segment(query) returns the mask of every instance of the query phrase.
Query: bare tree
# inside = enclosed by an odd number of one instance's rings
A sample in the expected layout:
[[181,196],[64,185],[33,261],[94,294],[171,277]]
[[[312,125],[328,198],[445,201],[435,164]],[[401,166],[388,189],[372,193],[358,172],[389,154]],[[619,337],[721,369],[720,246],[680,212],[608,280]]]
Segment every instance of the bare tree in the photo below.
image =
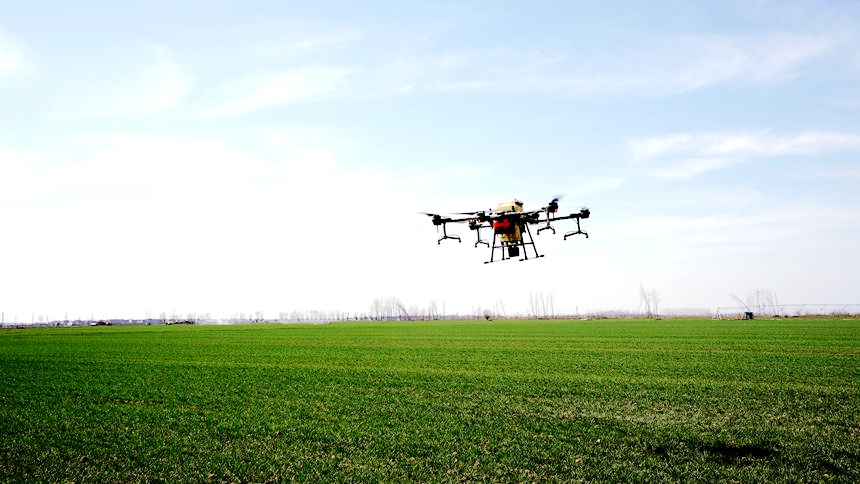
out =
[[752,292],[747,293],[746,301],[746,305],[755,309],[757,315],[764,315],[769,312],[773,315],[777,315],[778,311],[777,310],[778,300],[776,295],[772,290],[765,288],[759,288]]
[[395,296],[391,296],[391,304],[393,308],[396,313],[396,317],[401,320],[411,320],[410,314],[400,299]]
[[497,317],[507,318],[506,314],[504,301],[503,299],[499,299],[495,306],[494,311]]
[[472,314],[475,319],[479,319],[482,317],[483,311],[482,307],[479,305],[475,305],[477,306],[472,306]]
[[379,298],[375,298],[371,304],[369,314],[371,319],[376,320],[380,320],[382,317],[382,302]]
[[554,301],[554,294],[548,291],[537,293],[529,292],[529,316],[540,319],[550,318],[555,316]]
[[374,299],[370,306],[369,315],[371,319],[378,320],[393,320],[397,319],[404,320],[409,320],[419,311],[413,306],[407,309],[401,300],[395,296],[391,296],[384,298],[378,298]]
[[428,318],[435,320],[439,319],[439,311],[437,302],[435,299],[431,299],[428,305]]
[[650,291],[650,296],[653,312],[654,317],[659,317],[659,305],[661,301],[661,297],[660,296],[655,289],[652,288]]
[[645,317],[648,318],[657,317],[659,312],[658,308],[660,301],[660,297],[655,289],[645,289],[644,283],[640,283],[640,310],[644,308]]

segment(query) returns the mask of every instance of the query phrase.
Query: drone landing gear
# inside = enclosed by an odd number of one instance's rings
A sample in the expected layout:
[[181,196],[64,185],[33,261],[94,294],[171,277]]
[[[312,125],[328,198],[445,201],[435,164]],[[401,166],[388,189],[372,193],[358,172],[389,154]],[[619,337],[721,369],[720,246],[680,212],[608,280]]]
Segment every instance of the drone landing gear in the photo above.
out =
[[566,240],[569,236],[580,234],[584,234],[587,239],[588,237],[588,233],[584,231],[581,230],[579,218],[576,218],[577,228],[577,230],[568,232],[564,235],[564,239],[562,240]]
[[477,248],[479,244],[484,244],[488,247],[490,247],[490,243],[486,241],[481,239],[480,234],[480,226],[478,226],[474,229],[477,230],[477,240],[475,244],[476,249]]
[[539,228],[538,227],[537,234],[539,235],[541,231],[549,229],[553,231],[551,232],[555,235],[556,231],[551,225],[547,224],[546,226]]
[[494,262],[494,255],[496,250],[500,249],[502,253],[502,260],[509,260],[519,256],[521,247],[522,249],[523,258],[517,259],[520,261],[529,260],[526,246],[531,245],[536,258],[545,257],[538,253],[531,234],[527,224],[523,224],[521,227],[522,234],[528,237],[528,242],[525,241],[525,237],[521,237],[517,242],[503,242],[499,245],[496,244],[498,234],[494,233],[493,243],[491,253],[491,260],[483,262],[486,264]]
[[440,245],[442,240],[448,239],[452,239],[456,240],[461,243],[462,242],[459,236],[457,235],[449,235],[447,234],[446,223],[442,223],[443,232],[443,236],[437,240],[437,245]]
[[557,203],[558,197],[551,202],[549,207],[545,207],[546,215],[546,225],[542,227],[538,228],[537,233],[539,235],[541,231],[549,229],[554,235],[556,232],[555,228],[551,226],[552,216],[557,210]]

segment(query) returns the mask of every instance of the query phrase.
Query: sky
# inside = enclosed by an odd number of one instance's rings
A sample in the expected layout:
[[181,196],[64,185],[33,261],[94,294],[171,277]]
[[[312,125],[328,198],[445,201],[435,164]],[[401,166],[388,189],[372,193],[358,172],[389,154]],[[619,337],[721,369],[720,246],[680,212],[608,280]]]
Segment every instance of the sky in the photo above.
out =
[[[396,297],[415,311],[435,303],[448,313],[471,314],[481,308],[525,315],[535,294],[553,298],[555,312],[640,311],[642,288],[658,295],[660,312],[732,306],[756,290],[768,290],[783,304],[858,304],[860,297],[860,4],[855,1],[706,1],[608,2],[196,1],[3,2],[0,12],[0,310],[4,321],[207,314],[214,318],[299,311],[367,313],[374,299]],[[541,259],[484,264],[491,254],[465,225],[448,227],[464,241],[442,241],[425,212],[446,214],[495,208],[499,202],[522,199],[526,210],[542,208],[555,194],[562,194],[560,214],[592,210],[581,226],[590,236],[562,237],[574,224],[557,222],[558,233],[534,235]]]

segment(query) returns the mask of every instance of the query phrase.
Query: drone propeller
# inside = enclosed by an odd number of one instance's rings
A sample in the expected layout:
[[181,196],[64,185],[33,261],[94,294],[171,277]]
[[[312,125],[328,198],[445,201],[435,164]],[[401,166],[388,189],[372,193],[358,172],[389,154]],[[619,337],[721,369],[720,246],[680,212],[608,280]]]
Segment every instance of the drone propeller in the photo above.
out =
[[549,213],[554,213],[558,211],[558,202],[565,196],[562,194],[558,194],[554,196],[554,197],[544,209]]
[[458,215],[464,215],[472,217],[472,218],[468,220],[470,224],[476,221],[482,223],[490,220],[494,212],[490,209],[486,210],[471,212],[457,212],[453,214]]
[[418,212],[418,213],[426,215],[433,218],[432,223],[437,226],[441,225],[450,221],[451,221],[451,219],[447,217],[442,217],[441,215],[437,214],[430,213],[424,212]]
[[454,214],[461,215],[471,215],[482,216],[486,216],[487,213],[491,213],[493,212],[492,208],[487,210],[476,211],[468,212],[454,212]]

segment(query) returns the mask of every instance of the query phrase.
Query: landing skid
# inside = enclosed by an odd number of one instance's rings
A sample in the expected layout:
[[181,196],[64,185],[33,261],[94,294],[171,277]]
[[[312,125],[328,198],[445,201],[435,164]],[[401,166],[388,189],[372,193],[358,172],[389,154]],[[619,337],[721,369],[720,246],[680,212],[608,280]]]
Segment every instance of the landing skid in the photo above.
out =
[[[522,261],[529,260],[528,252],[526,246],[531,246],[534,253],[534,258],[540,258],[545,256],[538,253],[528,226],[527,224],[521,224],[520,228],[523,235],[520,240],[514,243],[507,243],[503,242],[499,245],[496,244],[498,234],[494,233],[493,243],[491,251],[491,260],[483,262],[486,264],[497,262],[494,258],[495,251],[500,248],[502,255],[501,260],[510,260],[519,255],[520,249],[522,249],[523,258],[517,260]],[[524,236],[529,238],[527,243]]]
[[461,243],[462,242],[459,236],[457,235],[449,235],[447,234],[446,223],[442,223],[443,232],[443,236],[437,240],[437,245],[440,245],[442,240],[449,239],[457,240],[457,241]]
[[455,235],[446,235],[438,239],[437,244],[438,245],[440,245],[442,240],[451,239],[459,241],[457,242],[462,242],[459,236]]
[[556,231],[551,225],[547,224],[546,226],[539,228],[538,227],[537,234],[539,235],[541,231],[549,229],[553,231],[551,232],[555,235]]
[[565,234],[563,240],[565,240],[570,236],[574,235],[581,234],[585,235],[586,238],[588,238],[588,233],[584,231],[581,230],[580,225],[580,221],[577,217],[577,219],[575,219],[577,224],[577,230],[568,232]]
[[490,247],[490,243],[480,238],[480,230],[481,226],[479,225],[478,225],[474,228],[477,232],[477,240],[475,244],[476,249],[477,248],[479,244],[484,244],[488,247]]
[[578,231],[573,231],[566,233],[563,240],[564,240],[568,239],[566,238],[573,235],[581,234],[585,235],[586,238],[588,238],[588,233],[580,230],[576,230]]

